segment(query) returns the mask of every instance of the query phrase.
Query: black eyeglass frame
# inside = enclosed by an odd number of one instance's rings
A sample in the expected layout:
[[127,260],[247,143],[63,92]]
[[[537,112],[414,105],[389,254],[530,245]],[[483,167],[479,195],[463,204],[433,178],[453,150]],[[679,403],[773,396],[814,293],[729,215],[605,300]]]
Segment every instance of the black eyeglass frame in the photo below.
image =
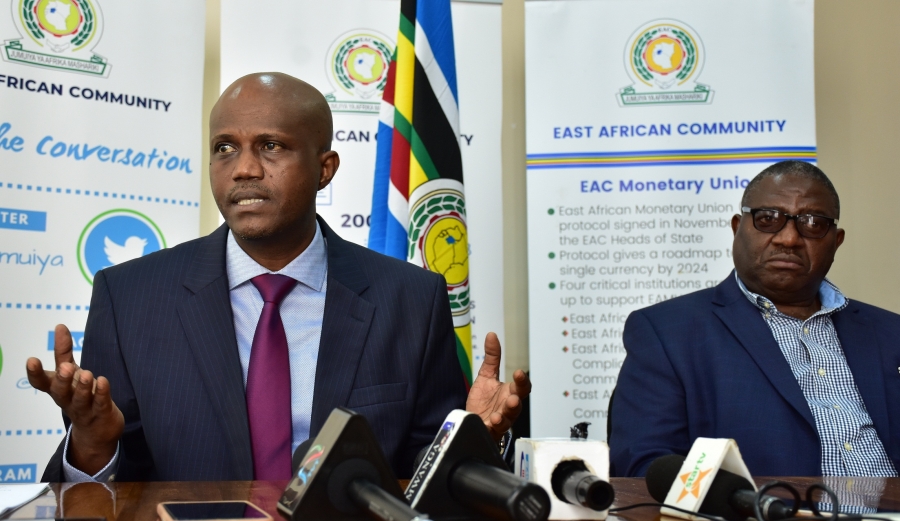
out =
[[[753,225],[756,230],[765,233],[777,233],[783,230],[789,220],[794,220],[796,228],[799,234],[806,238],[817,239],[825,237],[833,226],[838,226],[838,219],[815,214],[804,214],[794,215],[788,214],[779,210],[768,208],[757,208],[741,207],[741,212],[750,214]],[[757,226],[755,216],[758,211],[768,211],[786,217],[781,227],[776,230],[760,230]],[[818,236],[804,234],[804,227],[799,225],[799,219],[803,217],[814,217],[824,219],[829,221],[829,226],[825,228],[824,232]]]

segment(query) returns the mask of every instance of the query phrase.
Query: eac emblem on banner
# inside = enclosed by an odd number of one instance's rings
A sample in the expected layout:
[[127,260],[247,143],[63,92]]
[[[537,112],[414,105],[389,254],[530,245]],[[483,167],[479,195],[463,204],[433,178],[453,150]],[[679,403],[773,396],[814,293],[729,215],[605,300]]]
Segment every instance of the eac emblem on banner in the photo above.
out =
[[106,59],[91,52],[99,41],[103,27],[103,16],[95,0],[11,0],[12,18],[22,38],[7,40],[2,49],[2,58],[6,61],[26,64],[34,66],[107,77],[111,68]]
[[462,327],[469,324],[470,318],[469,265],[468,236],[463,185],[456,180],[443,178],[431,180],[417,187],[410,196],[410,218],[408,232],[409,241],[408,261],[443,275],[446,279],[451,309],[454,319],[454,327]]
[[628,106],[654,104],[712,103],[713,92],[708,86],[695,82],[704,65],[705,51],[702,42],[697,33],[687,24],[674,20],[655,20],[644,25],[632,34],[625,48],[625,68],[634,83],[620,90],[616,98],[621,106]]
[[376,31],[364,29],[357,29],[342,34],[331,45],[326,56],[326,74],[336,91],[326,95],[333,112],[367,113],[378,114],[380,107],[380,96],[387,82],[388,68],[393,50],[393,42],[384,35]]

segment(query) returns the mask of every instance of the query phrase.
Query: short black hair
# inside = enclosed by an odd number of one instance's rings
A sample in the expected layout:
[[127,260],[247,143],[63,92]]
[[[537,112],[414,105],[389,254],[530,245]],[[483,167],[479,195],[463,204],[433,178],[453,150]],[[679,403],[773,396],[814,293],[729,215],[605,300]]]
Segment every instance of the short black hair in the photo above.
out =
[[835,218],[840,218],[840,202],[838,194],[833,184],[823,171],[816,166],[808,162],[793,160],[789,160],[776,163],[768,167],[755,176],[746,187],[741,200],[741,206],[747,206],[749,197],[763,179],[781,175],[787,175],[810,179],[812,179],[820,183],[830,192],[834,199],[837,214]]

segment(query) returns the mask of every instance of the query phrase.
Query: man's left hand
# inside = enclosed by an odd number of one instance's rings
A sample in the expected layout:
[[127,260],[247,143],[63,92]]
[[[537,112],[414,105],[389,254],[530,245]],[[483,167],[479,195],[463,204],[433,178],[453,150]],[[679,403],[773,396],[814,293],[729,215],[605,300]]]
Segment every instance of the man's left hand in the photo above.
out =
[[508,431],[522,410],[522,400],[531,392],[531,383],[523,370],[516,370],[513,376],[513,381],[506,383],[499,381],[499,375],[501,359],[501,346],[495,333],[491,332],[486,335],[484,345],[484,360],[469,392],[465,410],[479,415],[495,440],[499,441],[507,430]]

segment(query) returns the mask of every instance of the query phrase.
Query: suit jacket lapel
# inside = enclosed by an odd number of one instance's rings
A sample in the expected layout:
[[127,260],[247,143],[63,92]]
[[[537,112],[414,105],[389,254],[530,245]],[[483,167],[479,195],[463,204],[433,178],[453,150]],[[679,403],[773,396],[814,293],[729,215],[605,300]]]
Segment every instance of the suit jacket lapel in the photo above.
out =
[[749,302],[738,287],[733,271],[730,276],[717,287],[713,301],[716,306],[713,311],[734,335],[782,397],[815,429],[815,423],[806,399],[771,331],[760,316],[759,310]]
[[346,405],[353,386],[365,343],[376,307],[359,296],[370,286],[350,246],[339,237],[320,218],[319,223],[327,244],[328,256],[328,282],[316,372],[310,432],[310,438],[316,436],[333,408]]
[[866,408],[884,445],[888,449],[890,439],[888,408],[886,399],[884,375],[884,362],[881,357],[881,347],[874,329],[860,314],[860,308],[851,303],[847,308],[831,316],[847,361]]
[[229,445],[236,475],[233,479],[246,480],[253,479],[252,457],[243,378],[234,327],[225,262],[225,250],[228,228],[223,225],[205,239],[184,280],[184,286],[194,294],[180,305],[178,311],[185,332],[212,404],[222,422],[221,426]]

